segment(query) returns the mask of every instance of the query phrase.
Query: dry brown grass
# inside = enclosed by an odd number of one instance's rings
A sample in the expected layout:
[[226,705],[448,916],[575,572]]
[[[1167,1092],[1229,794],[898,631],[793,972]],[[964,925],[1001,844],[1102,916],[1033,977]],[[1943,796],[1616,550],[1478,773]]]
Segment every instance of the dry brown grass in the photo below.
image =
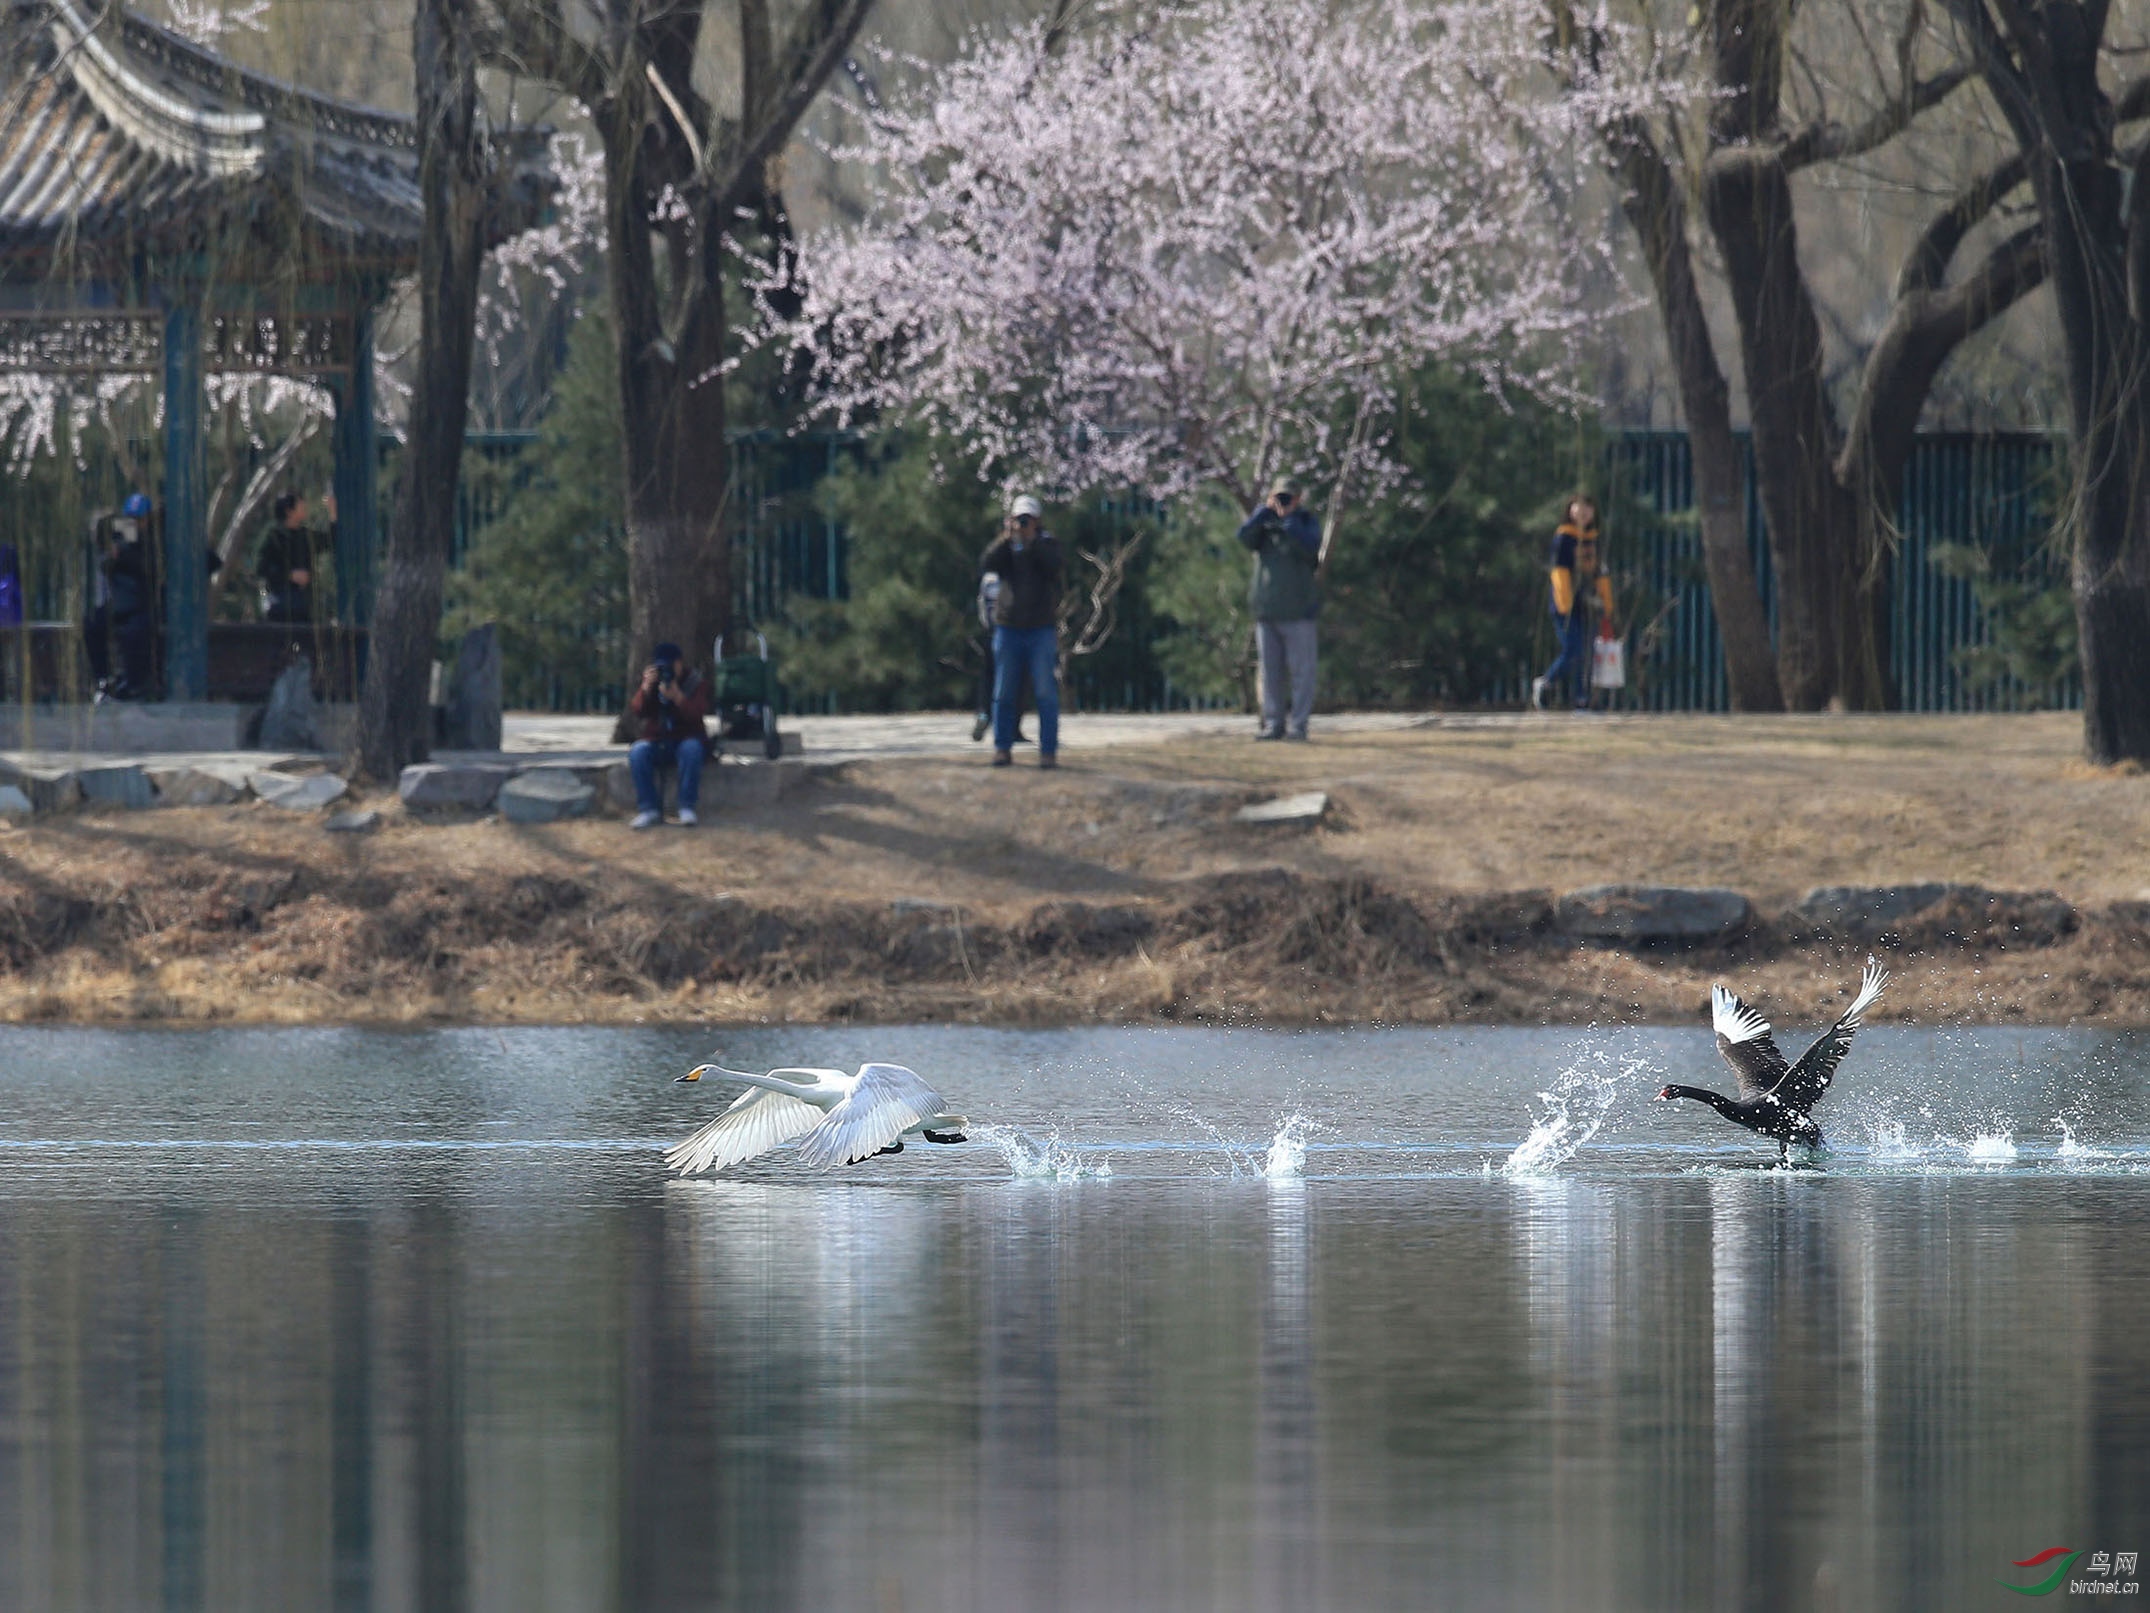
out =
[[[1897,941],[1895,1013],[2053,1022],[2150,1023],[2150,935],[2134,899],[2150,882],[2150,778],[2079,766],[2074,719],[2059,717],[1469,721],[1285,747],[1221,740],[1066,757],[1058,774],[931,759],[852,764],[777,807],[712,817],[700,832],[634,835],[615,819],[522,830],[496,821],[412,822],[390,801],[379,834],[344,838],[259,806],[62,818],[0,835],[0,1016],[18,1019],[689,1021],[913,1017],[1003,1021],[1207,1017],[1243,1020],[1543,1021],[1686,1019],[1727,970],[1788,1013],[1836,1001],[1862,945],[1772,918],[1811,885],[1939,879],[2066,895],[2082,916],[2068,934],[2033,937],[1957,921]],[[1735,945],[1701,951],[1582,949],[1546,931],[1543,893],[1606,880],[1728,885],[1752,895],[1766,919]],[[1329,788],[1337,805],[1320,830],[1248,829],[1229,820],[1243,801],[1299,788]]]

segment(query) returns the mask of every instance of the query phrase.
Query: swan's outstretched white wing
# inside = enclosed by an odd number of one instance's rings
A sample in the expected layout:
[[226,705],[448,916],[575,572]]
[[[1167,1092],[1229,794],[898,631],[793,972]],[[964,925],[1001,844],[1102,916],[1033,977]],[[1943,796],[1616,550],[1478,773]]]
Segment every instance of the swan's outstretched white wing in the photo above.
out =
[[852,1163],[875,1154],[944,1108],[939,1098],[918,1073],[899,1065],[873,1063],[862,1066],[854,1089],[848,1097],[836,1105],[802,1141],[799,1154],[808,1164],[820,1166]]
[[823,1118],[823,1111],[801,1099],[767,1089],[751,1088],[725,1110],[722,1114],[666,1153],[666,1163],[684,1175],[732,1166],[759,1156],[813,1129]]

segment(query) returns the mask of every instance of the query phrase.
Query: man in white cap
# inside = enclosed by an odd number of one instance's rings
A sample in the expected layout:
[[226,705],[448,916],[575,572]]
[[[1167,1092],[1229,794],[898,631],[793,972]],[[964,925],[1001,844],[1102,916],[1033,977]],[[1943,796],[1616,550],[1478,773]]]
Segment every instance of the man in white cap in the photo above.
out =
[[1063,562],[1059,541],[1042,525],[1042,507],[1036,498],[1026,494],[1013,499],[1002,532],[981,557],[980,571],[997,575],[1000,583],[994,606],[993,648],[996,676],[993,712],[995,767],[1009,766],[1020,712],[1020,692],[1024,672],[1028,672],[1039,716],[1039,766],[1048,770],[1057,767],[1057,619]]
[[1250,603],[1257,626],[1262,740],[1306,740],[1315,691],[1316,661],[1316,620],[1321,602],[1318,574],[1320,525],[1300,502],[1297,486],[1286,478],[1272,484],[1267,502],[1254,511],[1238,531],[1239,540],[1255,554]]

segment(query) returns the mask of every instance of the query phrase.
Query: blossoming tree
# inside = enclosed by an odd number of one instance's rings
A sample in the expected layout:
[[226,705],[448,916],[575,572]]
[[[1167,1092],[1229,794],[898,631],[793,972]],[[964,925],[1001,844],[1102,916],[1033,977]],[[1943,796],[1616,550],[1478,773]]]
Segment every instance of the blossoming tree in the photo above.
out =
[[803,270],[804,300],[766,333],[811,358],[821,411],[839,422],[912,418],[983,453],[987,476],[1063,492],[1123,484],[1165,497],[1213,486],[1247,509],[1274,474],[1382,477],[1382,416],[1403,370],[1436,358],[1478,371],[1491,385],[1562,391],[1569,340],[1589,318],[1578,284],[1592,248],[1561,216],[1581,186],[1583,129],[1604,107],[1547,93],[1539,23],[1527,6],[1477,0],[1430,8],[1389,0],[1193,0],[1185,5],[1112,7],[1074,31],[1045,21],[976,40],[958,60],[870,111],[841,157],[866,164],[878,187],[864,225],[812,235],[764,283],[787,286]]

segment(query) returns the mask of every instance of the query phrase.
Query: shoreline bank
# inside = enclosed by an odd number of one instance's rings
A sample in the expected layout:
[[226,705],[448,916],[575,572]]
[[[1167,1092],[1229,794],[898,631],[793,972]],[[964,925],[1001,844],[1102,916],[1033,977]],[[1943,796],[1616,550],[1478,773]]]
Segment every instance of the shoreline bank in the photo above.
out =
[[[615,818],[518,825],[491,813],[409,811],[391,791],[337,803],[377,813],[373,833],[325,833],[325,818],[259,803],[59,814],[0,829],[0,1020],[99,1023],[729,1023],[926,1020],[1002,1023],[1704,1024],[1709,983],[1727,979],[1783,1027],[1825,1023],[1844,1002],[1870,946],[1895,972],[1881,1021],[2150,1027],[2150,777],[2083,769],[2075,720],[2051,715],[1481,723],[1339,732],[1290,748],[1201,735],[1064,753],[1059,771],[983,768],[982,757],[896,756],[823,765],[784,799],[712,809],[699,830],[636,833]],[[1313,800],[1313,814],[1264,821],[1248,807]]]
[[1956,886],[1908,917],[1820,922],[1808,910],[1752,905],[1719,935],[1689,940],[1577,935],[1575,925],[1635,903],[1630,892],[1584,901],[1543,890],[1406,893],[1360,878],[1313,878],[1276,868],[1194,878],[1162,892],[1108,901],[1062,899],[982,908],[954,902],[655,898],[571,874],[465,875],[394,887],[367,876],[227,874],[156,890],[136,884],[68,895],[13,891],[0,904],[0,1020],[14,1023],[359,1024],[959,1022],[984,1024],[1205,1023],[1264,1026],[1706,1024],[1709,984],[1725,979],[1782,1026],[1824,1023],[1842,1008],[1870,951],[1893,971],[1877,1022],[2150,1027],[2150,901],[2073,905],[2046,893],[2007,894]]

